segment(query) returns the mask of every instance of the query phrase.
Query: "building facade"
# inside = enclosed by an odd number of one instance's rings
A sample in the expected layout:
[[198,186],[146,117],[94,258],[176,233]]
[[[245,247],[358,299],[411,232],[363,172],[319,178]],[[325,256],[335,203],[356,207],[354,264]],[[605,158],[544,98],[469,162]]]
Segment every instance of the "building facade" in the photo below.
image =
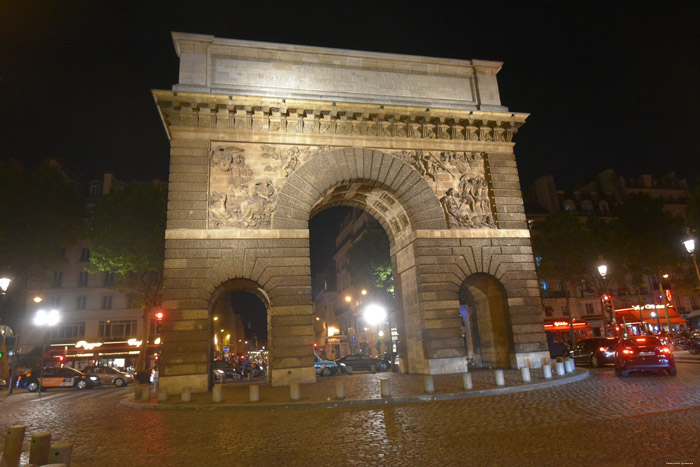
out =
[[[19,363],[38,366],[44,349],[47,365],[65,364],[77,368],[99,364],[128,368],[135,367],[143,332],[142,325],[143,313],[141,309],[131,307],[128,297],[114,288],[116,278],[113,273],[89,272],[90,246],[88,240],[82,239],[69,248],[57,252],[62,263],[46,274],[46,280],[30,280],[26,288],[26,310],[20,329],[18,347]],[[101,196],[122,185],[112,174],[105,174],[101,180],[92,180],[82,184],[83,188],[86,217]],[[59,323],[50,327],[39,327],[33,322],[38,312],[47,312],[55,309],[60,315]],[[151,347],[151,367],[154,363],[155,343]]]

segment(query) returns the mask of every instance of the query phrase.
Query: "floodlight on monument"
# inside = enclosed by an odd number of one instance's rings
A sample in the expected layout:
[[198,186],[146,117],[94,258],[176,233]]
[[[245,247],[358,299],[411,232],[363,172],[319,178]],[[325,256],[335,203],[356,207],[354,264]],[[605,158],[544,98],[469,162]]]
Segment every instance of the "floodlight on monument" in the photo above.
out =
[[689,239],[684,241],[683,244],[689,254],[693,254],[695,250],[695,239],[691,238]]
[[3,277],[1,278],[0,279],[0,291],[1,289],[3,295],[6,293],[12,280],[11,278],[7,277]]
[[369,304],[364,310],[363,316],[366,321],[370,324],[377,324],[384,321],[386,319],[387,313],[385,308],[379,305],[375,304]]
[[603,263],[603,264],[598,265],[597,269],[602,278],[605,278],[607,273],[607,269],[608,269],[607,265]]

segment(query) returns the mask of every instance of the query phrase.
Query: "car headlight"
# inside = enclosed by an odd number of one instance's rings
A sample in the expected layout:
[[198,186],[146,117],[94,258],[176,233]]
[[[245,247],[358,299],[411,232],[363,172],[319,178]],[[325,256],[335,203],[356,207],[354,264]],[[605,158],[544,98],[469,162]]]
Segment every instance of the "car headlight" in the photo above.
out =
[[99,380],[98,379],[98,377],[94,376],[89,376],[89,379],[93,381]]
[[344,363],[340,363],[339,366],[345,367],[347,365]]

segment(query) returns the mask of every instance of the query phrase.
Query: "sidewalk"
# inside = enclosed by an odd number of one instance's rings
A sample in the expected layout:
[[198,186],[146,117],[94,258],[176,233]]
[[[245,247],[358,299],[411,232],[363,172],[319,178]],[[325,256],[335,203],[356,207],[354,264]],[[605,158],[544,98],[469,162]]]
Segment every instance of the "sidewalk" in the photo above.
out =
[[[180,394],[169,396],[167,401],[159,403],[156,391],[152,391],[150,401],[135,401],[133,397],[120,401],[122,405],[138,409],[165,410],[212,410],[285,409],[319,407],[362,406],[405,403],[487,396],[545,388],[582,380],[589,376],[588,369],[576,368],[575,372],[564,376],[556,376],[555,370],[551,379],[544,379],[542,369],[531,369],[531,383],[522,383],[520,370],[504,369],[505,386],[496,386],[495,370],[477,369],[471,372],[473,386],[472,390],[464,390],[462,374],[433,375],[434,391],[431,395],[424,391],[424,375],[360,372],[349,375],[317,377],[317,383],[300,385],[300,401],[291,401],[289,386],[271,387],[265,382],[231,382],[222,385],[222,402],[212,402],[212,393],[192,394],[191,402],[182,402]],[[259,402],[249,401],[250,387],[253,383],[259,386]],[[389,380],[391,397],[381,397],[381,379]],[[344,385],[346,398],[336,399],[336,382]]]

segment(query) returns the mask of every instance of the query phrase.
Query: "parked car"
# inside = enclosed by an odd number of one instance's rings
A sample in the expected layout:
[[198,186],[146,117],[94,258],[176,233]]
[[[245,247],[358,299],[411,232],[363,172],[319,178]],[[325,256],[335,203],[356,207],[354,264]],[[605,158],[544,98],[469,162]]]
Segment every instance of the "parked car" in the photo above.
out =
[[615,364],[615,371],[618,376],[626,376],[632,371],[652,371],[665,370],[670,376],[675,376],[677,372],[673,355],[669,347],[663,345],[657,337],[651,336],[641,336],[620,339],[616,347]]
[[3,388],[7,386],[7,381],[1,378],[0,379],[0,388]]
[[30,392],[35,392],[40,389],[42,390],[50,388],[67,387],[74,387],[78,389],[92,388],[101,384],[99,378],[94,375],[89,376],[77,370],[67,367],[59,368],[49,367],[44,369],[41,375],[39,370],[29,371],[23,375],[18,375],[16,386],[17,388],[26,389]]
[[386,371],[390,369],[391,365],[390,361],[378,358],[374,358],[363,354],[353,354],[351,355],[347,355],[337,360],[336,363],[348,365],[352,367],[353,371],[362,370],[370,370],[372,365],[374,365],[378,371]]
[[341,372],[339,365],[333,361],[324,359],[318,355],[319,354],[314,353],[315,362],[314,365],[316,374],[323,376],[336,375]]
[[608,338],[604,337],[592,337],[580,341],[575,344],[569,353],[576,363],[583,364],[589,364],[595,368],[606,364],[610,364],[614,363],[616,339],[612,337]]
[[106,366],[90,366],[83,369],[83,373],[89,375],[94,375],[98,377],[101,383],[101,384],[112,385],[119,387],[130,384],[134,381],[134,377],[130,374],[120,371],[115,368]]

